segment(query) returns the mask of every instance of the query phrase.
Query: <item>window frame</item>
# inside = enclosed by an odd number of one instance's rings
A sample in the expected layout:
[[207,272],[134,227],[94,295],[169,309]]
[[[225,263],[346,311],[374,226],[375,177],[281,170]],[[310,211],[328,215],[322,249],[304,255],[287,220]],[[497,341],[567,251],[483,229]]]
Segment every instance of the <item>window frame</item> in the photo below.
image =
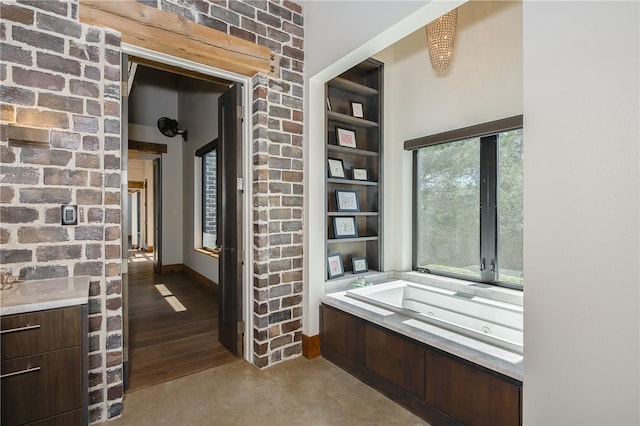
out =
[[[427,273],[514,289],[522,291],[524,286],[498,280],[498,190],[498,137],[500,133],[523,128],[523,115],[516,116],[416,139],[405,141],[404,150],[412,151],[412,270],[419,272]],[[465,275],[419,267],[417,256],[418,240],[417,236],[418,222],[417,206],[418,196],[417,173],[418,167],[418,149],[477,137],[480,141],[480,197],[479,201],[480,217],[480,256],[479,260],[480,270],[480,277],[476,279]],[[493,208],[486,208],[482,206],[493,206]]]
[[[195,151],[195,156],[200,157],[201,165],[201,179],[200,202],[200,208],[201,214],[200,227],[201,249],[213,253],[217,253],[217,237],[216,239],[216,247],[208,247],[204,245],[204,239],[203,235],[204,233],[206,216],[205,199],[205,190],[206,186],[205,183],[206,179],[205,166],[205,156],[214,150],[217,154],[218,143],[218,139],[216,138]],[[216,177],[216,192],[217,190],[217,175]],[[217,161],[217,155],[216,156],[216,163]],[[216,218],[216,224],[217,222],[217,216]],[[217,170],[217,163],[216,168]]]

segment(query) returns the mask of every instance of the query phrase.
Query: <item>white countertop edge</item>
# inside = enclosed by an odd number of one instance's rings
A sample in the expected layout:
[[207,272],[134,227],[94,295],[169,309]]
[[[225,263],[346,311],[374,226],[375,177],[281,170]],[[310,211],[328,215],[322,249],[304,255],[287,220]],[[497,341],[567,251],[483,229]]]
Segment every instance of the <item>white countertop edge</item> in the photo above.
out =
[[19,305],[14,306],[0,307],[0,316],[35,312],[44,310],[60,308],[85,304],[88,303],[87,297],[78,297],[76,298],[72,298],[54,301]]
[[368,321],[433,347],[444,351],[522,382],[523,378],[523,362],[511,363],[479,349],[485,346],[492,350],[500,349],[476,340],[478,349],[467,346],[429,332],[402,323],[409,318],[396,314],[389,316],[382,316],[368,309],[356,306],[351,301],[341,300],[339,292],[335,298],[328,294],[321,299],[322,303],[344,311]]
[[89,296],[90,276],[75,276],[69,277],[26,281],[15,284],[14,288],[1,291],[0,296],[0,316],[27,313],[72,306],[87,304]]

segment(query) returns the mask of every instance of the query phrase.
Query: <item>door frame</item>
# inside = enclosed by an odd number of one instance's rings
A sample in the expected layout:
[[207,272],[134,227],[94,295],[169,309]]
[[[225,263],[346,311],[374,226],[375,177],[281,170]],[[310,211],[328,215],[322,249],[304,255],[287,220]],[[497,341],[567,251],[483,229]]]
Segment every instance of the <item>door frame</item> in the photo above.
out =
[[252,332],[253,328],[253,295],[252,288],[253,266],[253,249],[252,204],[252,184],[253,180],[252,157],[253,153],[252,144],[252,121],[251,117],[252,107],[251,95],[252,91],[252,78],[170,55],[125,43],[121,43],[121,53],[132,57],[136,57],[227,80],[242,84],[243,113],[242,136],[242,146],[243,156],[242,161],[243,193],[242,197],[243,203],[242,221],[243,235],[243,250],[242,257],[244,261],[242,269],[242,310],[241,317],[244,322],[244,359],[251,364],[253,358]]

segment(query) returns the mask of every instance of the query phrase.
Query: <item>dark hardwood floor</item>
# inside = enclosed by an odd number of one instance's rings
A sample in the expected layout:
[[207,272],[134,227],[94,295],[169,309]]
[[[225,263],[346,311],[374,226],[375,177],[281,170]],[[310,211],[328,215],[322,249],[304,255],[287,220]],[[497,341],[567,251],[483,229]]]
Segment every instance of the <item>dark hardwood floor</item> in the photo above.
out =
[[[130,256],[128,273],[129,329],[129,361],[130,371],[129,392],[239,360],[218,342],[218,311],[217,296],[213,290],[202,286],[182,273],[160,275],[154,273],[151,258],[148,254],[137,253]],[[163,284],[178,300],[187,309],[180,312],[175,311],[156,288],[157,284]]]

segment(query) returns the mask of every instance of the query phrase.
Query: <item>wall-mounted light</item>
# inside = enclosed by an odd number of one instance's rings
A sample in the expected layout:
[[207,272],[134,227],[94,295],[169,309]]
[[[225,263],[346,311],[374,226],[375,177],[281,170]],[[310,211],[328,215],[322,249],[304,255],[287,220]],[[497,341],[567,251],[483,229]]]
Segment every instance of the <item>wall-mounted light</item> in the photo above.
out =
[[7,140],[10,147],[18,147],[41,148],[50,149],[50,130],[48,129],[26,127],[10,124],[0,126],[0,140]]
[[425,27],[426,32],[427,46],[432,66],[434,70],[438,72],[446,70],[448,66],[453,53],[457,25],[458,9],[456,8],[431,22]]

